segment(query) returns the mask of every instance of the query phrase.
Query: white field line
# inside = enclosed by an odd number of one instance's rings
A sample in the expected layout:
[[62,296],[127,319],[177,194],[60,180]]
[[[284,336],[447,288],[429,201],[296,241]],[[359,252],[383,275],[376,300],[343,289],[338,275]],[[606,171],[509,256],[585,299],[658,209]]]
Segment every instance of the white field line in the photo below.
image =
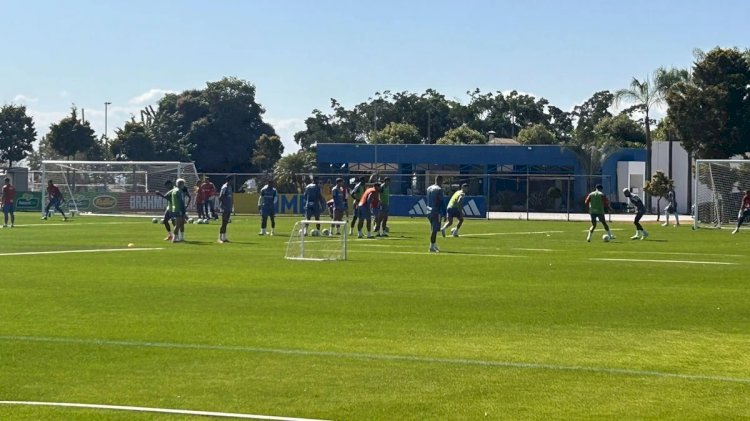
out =
[[[453,252],[445,250],[445,251],[440,253],[422,252],[409,252],[405,251],[401,252],[397,251],[378,251],[378,254],[395,254],[418,255],[430,255],[439,254],[451,256],[483,257],[511,258],[524,258],[529,257],[524,255],[514,255],[492,254],[477,254],[471,253]],[[369,252],[366,250],[349,250],[349,252],[359,253]]]
[[556,250],[551,249],[539,248],[511,248],[511,250],[526,251],[534,251],[551,252],[555,252]]
[[691,264],[696,264],[719,265],[737,265],[737,263],[722,262],[704,261],[678,260],[647,259],[636,259],[614,258],[591,258],[588,260],[604,261],[627,262],[636,262],[659,263],[668,263]]
[[461,234],[461,237],[490,236],[509,235],[527,235],[542,234],[559,233],[563,233],[566,231],[535,231],[533,232],[503,232],[487,233],[465,234]]
[[74,403],[52,402],[18,401],[0,401],[0,404],[9,405],[44,406],[81,408],[94,409],[115,410],[137,412],[164,413],[173,414],[218,417],[225,418],[246,419],[288,421],[324,421],[311,419],[249,414],[231,413],[204,411],[157,408],[130,406]]
[[39,255],[67,254],[78,253],[95,253],[118,252],[147,251],[159,250],[163,250],[162,246],[157,248],[127,248],[105,249],[72,250],[52,251],[21,252],[7,253],[0,253],[0,257],[5,256],[16,256]]
[[605,251],[605,253],[612,253],[621,254],[625,253],[640,254],[653,254],[676,255],[694,255],[709,256],[732,257],[747,257],[744,255],[713,253],[689,252],[669,252],[647,251]]
[[15,224],[15,227],[45,227],[68,226],[74,226],[78,227],[82,226],[101,225],[116,225],[131,224],[135,222],[123,222],[125,221],[118,222],[88,222],[77,224],[72,219],[67,222],[55,223],[45,223],[23,224]]
[[602,373],[618,375],[683,379],[688,380],[725,382],[750,384],[750,378],[668,372],[623,368],[551,364],[457,358],[439,358],[404,355],[324,351],[313,351],[297,349],[264,348],[256,347],[210,345],[183,343],[155,342],[122,341],[114,340],[52,337],[18,336],[0,336],[0,341],[73,344],[81,345],[119,347],[220,351],[318,357],[326,357],[344,359],[386,361],[425,363],[467,366],[482,366],[521,369]]

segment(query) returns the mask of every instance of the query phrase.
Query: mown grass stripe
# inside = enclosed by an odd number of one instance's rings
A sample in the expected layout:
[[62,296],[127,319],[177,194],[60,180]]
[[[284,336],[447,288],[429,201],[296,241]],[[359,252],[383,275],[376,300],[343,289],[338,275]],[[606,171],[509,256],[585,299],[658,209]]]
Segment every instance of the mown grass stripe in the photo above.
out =
[[667,372],[635,369],[551,364],[457,358],[444,358],[404,355],[324,351],[312,351],[308,350],[252,347],[160,342],[144,342],[98,339],[90,339],[55,337],[13,336],[0,336],[0,340],[6,341],[73,344],[99,346],[151,348],[240,352],[337,358],[346,359],[408,362],[459,365],[498,367],[502,368],[559,371],[568,371],[631,376],[668,378],[689,380],[740,383],[750,384],[750,378]]

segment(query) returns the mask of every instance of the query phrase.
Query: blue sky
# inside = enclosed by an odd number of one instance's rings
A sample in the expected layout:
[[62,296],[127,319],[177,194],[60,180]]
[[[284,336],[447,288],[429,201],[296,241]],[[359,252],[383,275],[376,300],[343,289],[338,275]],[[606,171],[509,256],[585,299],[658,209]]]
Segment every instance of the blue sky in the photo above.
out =
[[155,104],[164,92],[201,88],[208,82],[232,75],[249,81],[257,87],[257,99],[266,109],[265,119],[276,127],[289,152],[296,149],[292,136],[315,107],[327,111],[332,97],[349,107],[383,90],[421,92],[431,87],[466,104],[466,90],[507,91],[514,89],[549,99],[550,103],[566,110],[590,97],[595,91],[625,87],[633,76],[644,77],[660,66],[691,67],[693,48],[750,47],[750,2],[737,0],[713,1],[621,1],[422,1],[374,1],[158,0],[65,0],[0,0],[0,39],[4,40],[0,70],[0,103],[25,104],[35,119],[39,134],[68,113],[72,103],[85,110],[86,117],[100,135],[104,130],[104,102],[109,101],[109,135],[145,105]]

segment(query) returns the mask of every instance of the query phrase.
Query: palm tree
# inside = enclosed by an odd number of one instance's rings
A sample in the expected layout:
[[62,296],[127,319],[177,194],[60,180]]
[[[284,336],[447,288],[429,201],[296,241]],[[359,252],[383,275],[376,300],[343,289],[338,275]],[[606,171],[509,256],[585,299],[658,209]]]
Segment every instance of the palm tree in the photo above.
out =
[[[646,177],[650,180],[651,174],[652,146],[650,113],[653,108],[664,103],[667,94],[672,87],[678,82],[689,79],[689,75],[687,70],[658,68],[652,79],[647,78],[642,81],[634,77],[631,82],[629,88],[619,90],[615,92],[615,102],[616,104],[623,100],[634,103],[636,107],[642,110],[645,114],[644,119],[646,138],[646,148],[647,154],[645,166]],[[647,207],[650,208],[651,200],[650,195],[647,199]]]
[[301,151],[285,156],[278,160],[274,168],[274,178],[275,178],[280,190],[284,191],[293,189],[296,193],[300,193],[306,184],[304,180],[308,175],[311,175],[317,171],[316,155],[314,151],[308,150],[299,150]]

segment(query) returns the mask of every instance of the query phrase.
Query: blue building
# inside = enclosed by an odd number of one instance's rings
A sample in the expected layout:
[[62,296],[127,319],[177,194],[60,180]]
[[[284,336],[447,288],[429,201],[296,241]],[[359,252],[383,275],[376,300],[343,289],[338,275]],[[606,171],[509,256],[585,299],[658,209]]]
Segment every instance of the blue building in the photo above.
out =
[[372,173],[389,174],[392,180],[392,190],[393,194],[416,195],[423,193],[426,186],[432,183],[432,175],[441,174],[447,178],[446,182],[454,185],[464,182],[470,183],[470,195],[485,196],[489,210],[505,211],[518,210],[558,211],[567,209],[571,211],[581,210],[580,202],[592,186],[600,181],[615,202],[618,183],[618,161],[645,161],[645,150],[635,149],[622,149],[611,155],[602,163],[600,172],[589,174],[590,170],[575,151],[569,148],[553,145],[425,145],[318,144],[317,149],[318,168],[321,173],[342,174]]

